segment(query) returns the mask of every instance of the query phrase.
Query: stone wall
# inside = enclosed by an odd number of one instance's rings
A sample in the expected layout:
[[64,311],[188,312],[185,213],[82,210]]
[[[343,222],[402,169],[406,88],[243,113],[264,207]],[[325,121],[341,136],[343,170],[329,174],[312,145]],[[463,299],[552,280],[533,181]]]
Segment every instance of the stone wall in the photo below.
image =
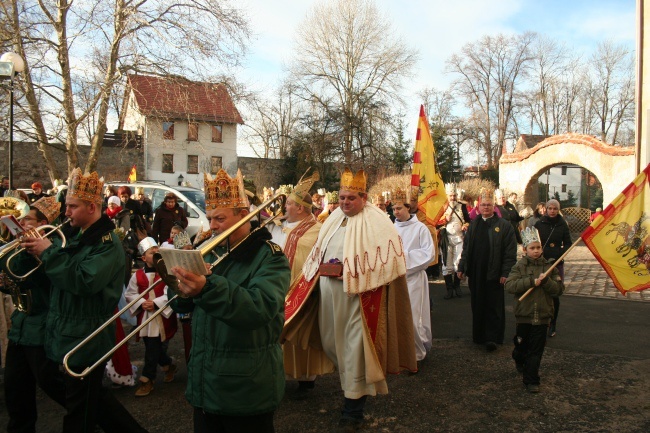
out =
[[[36,143],[30,142],[14,142],[13,157],[13,180],[14,188],[30,188],[32,183],[37,180],[41,182],[46,190],[53,186],[46,169],[44,160],[37,148]],[[103,147],[97,166],[97,172],[108,181],[115,181],[126,180],[133,164],[143,167],[143,154],[141,148]],[[62,176],[67,176],[67,159],[64,146],[54,144],[52,148],[53,158]],[[4,176],[8,175],[8,142],[0,142],[0,175]],[[80,167],[84,167],[90,150],[90,146],[79,146],[79,155]]]
[[238,157],[238,166],[241,170],[244,177],[253,181],[257,189],[257,194],[262,195],[262,188],[266,186],[273,186],[277,187],[280,183],[282,172],[282,165],[285,161],[278,159],[268,159],[248,157]]

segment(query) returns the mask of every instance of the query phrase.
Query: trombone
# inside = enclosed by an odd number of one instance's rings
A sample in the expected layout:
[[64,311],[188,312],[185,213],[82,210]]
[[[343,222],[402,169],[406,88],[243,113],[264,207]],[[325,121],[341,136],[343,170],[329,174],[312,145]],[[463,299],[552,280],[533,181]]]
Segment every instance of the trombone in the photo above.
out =
[[[38,269],[42,263],[38,257],[34,256],[38,264],[33,269],[22,275],[18,275],[12,271],[10,265],[12,260],[25,249],[20,246],[21,239],[25,237],[44,238],[54,234],[58,235],[62,239],[61,247],[66,247],[66,239],[61,229],[64,225],[68,223],[70,219],[66,219],[65,221],[57,226],[48,225],[44,225],[32,228],[18,235],[17,238],[0,247],[0,259],[11,253],[11,254],[7,259],[5,266],[8,274],[16,281],[21,281],[25,279]],[[41,236],[40,231],[49,229],[50,230]]]
[[[87,337],[65,355],[63,361],[63,365],[67,373],[74,377],[82,379],[112,356],[115,351],[125,344],[135,335],[157,317],[178,297],[185,297],[178,290],[178,280],[173,274],[169,274],[161,256],[158,252],[154,257],[154,266],[161,279],[152,284]],[[176,294],[151,315],[92,365],[85,368],[80,374],[74,371],[68,366],[70,357],[116,320],[125,312],[129,310],[134,304],[144,297],[159,284],[164,283]],[[205,241],[198,249],[204,258],[211,253],[216,247],[225,242],[227,243],[227,252],[210,264],[210,269],[214,268],[245,240],[250,234],[236,245],[230,246],[228,240],[230,235],[258,215],[260,224],[256,231],[271,223],[280,216],[280,213],[269,213],[269,217],[262,219],[261,212],[270,209],[273,204],[277,210],[283,209],[286,201],[286,195],[278,193],[255,210],[244,217],[239,222],[223,232]]]

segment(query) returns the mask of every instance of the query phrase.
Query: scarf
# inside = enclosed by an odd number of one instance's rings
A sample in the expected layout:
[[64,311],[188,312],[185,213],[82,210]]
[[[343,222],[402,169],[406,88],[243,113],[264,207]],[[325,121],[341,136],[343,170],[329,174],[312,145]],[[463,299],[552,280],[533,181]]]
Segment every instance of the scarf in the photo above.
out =
[[108,208],[106,210],[106,214],[110,219],[114,219],[120,211],[122,211],[123,208],[121,206],[118,206],[112,209]]
[[338,208],[332,212],[321,228],[316,242],[303,266],[303,272],[308,282],[316,275],[330,240],[341,225],[347,219],[343,256],[343,280],[344,288],[349,295],[370,291],[387,284],[406,273],[405,255],[401,240],[395,228],[384,212],[370,204],[366,204],[360,213],[352,217],[346,217],[342,210]]

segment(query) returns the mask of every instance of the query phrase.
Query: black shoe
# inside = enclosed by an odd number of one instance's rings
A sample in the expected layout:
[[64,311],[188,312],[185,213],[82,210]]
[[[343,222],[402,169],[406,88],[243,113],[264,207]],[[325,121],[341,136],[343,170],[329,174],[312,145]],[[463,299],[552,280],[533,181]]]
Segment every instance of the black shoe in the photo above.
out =
[[341,418],[338,423],[337,427],[331,431],[333,433],[354,433],[363,429],[363,419]]
[[535,384],[528,384],[527,383],[526,388],[529,393],[538,393],[540,392],[539,387],[539,385]]
[[496,350],[498,346],[497,345],[496,343],[492,342],[487,342],[485,345],[486,349],[488,352],[492,352]]
[[453,296],[453,291],[449,289],[448,288],[447,293],[444,297],[444,299],[449,299],[453,298],[454,294]]

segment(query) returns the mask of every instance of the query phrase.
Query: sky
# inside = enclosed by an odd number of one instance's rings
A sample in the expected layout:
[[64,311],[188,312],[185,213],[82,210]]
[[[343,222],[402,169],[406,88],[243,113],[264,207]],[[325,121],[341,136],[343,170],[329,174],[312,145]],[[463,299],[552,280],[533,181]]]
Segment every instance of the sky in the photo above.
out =
[[[419,60],[414,71],[414,77],[404,89],[403,96],[408,103],[402,112],[413,113],[411,129],[415,131],[420,102],[416,94],[425,88],[447,89],[452,80],[452,76],[444,73],[445,61],[467,43],[477,41],[484,35],[518,34],[528,31],[540,33],[587,55],[594,51],[598,43],[608,39],[635,49],[635,0],[375,0],[376,4],[393,25],[396,34],[419,53]],[[291,61],[295,32],[317,0],[242,0],[236,3],[249,17],[254,34],[246,60],[238,75],[251,89],[266,92],[275,87],[286,74],[286,67]],[[245,144],[238,151],[243,156],[253,155]]]

